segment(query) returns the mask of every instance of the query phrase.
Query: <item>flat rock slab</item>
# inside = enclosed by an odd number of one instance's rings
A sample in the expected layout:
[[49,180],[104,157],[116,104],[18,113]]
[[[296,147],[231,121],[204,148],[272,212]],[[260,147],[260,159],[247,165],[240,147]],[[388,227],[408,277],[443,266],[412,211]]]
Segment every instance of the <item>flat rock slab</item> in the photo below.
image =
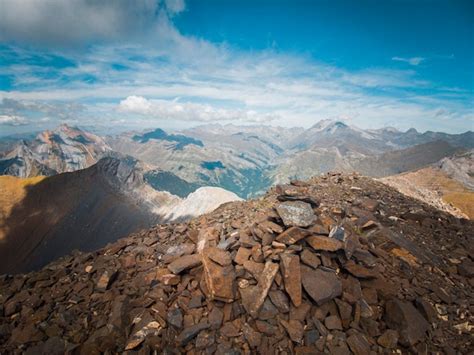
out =
[[201,264],[201,256],[198,254],[193,254],[191,255],[187,255],[180,257],[172,262],[167,266],[170,271],[175,274],[178,274],[185,270],[195,267]]
[[311,232],[305,229],[297,227],[290,227],[290,228],[286,230],[277,236],[276,240],[279,242],[289,245],[291,245],[308,236]]
[[299,201],[288,201],[280,204],[276,207],[276,211],[281,218],[285,226],[289,227],[292,226],[303,227],[307,227],[311,225],[316,221],[316,217],[312,208],[310,204],[305,202]]
[[423,317],[413,305],[412,303],[395,299],[387,301],[386,310],[385,321],[390,328],[398,331],[400,343],[405,346],[414,346],[417,342],[425,340],[426,334],[430,327],[429,323]]
[[202,261],[205,279],[211,300],[216,300],[228,303],[233,301],[235,297],[234,293],[235,287],[235,273],[233,265],[222,266],[212,261],[208,255],[202,255]]
[[302,283],[303,287],[313,300],[319,305],[321,305],[330,300],[341,295],[342,293],[342,284],[341,282],[335,273],[318,269],[314,270],[301,264]]
[[258,284],[253,286],[248,287],[240,290],[241,295],[242,299],[242,303],[247,312],[254,318],[258,317],[258,313],[266,298],[268,294],[270,288],[277,273],[279,268],[278,264],[269,261],[266,263],[261,275],[258,280]]
[[311,252],[307,249],[304,249],[300,256],[303,263],[315,269],[320,265],[321,265],[321,261],[317,255]]
[[342,250],[344,248],[344,244],[340,241],[339,240],[323,236],[310,236],[305,239],[308,244],[314,249],[317,250],[321,250],[334,252],[338,250]]
[[368,269],[361,265],[353,263],[347,263],[344,265],[344,269],[357,278],[366,279],[376,278],[379,274],[374,270]]
[[105,270],[97,281],[96,288],[98,291],[105,292],[115,280],[118,274],[119,273],[115,270]]
[[179,346],[184,346],[195,337],[196,337],[198,333],[210,327],[209,323],[205,322],[201,322],[201,323],[185,328],[178,336],[176,340]]
[[205,255],[213,261],[217,263],[222,266],[227,266],[231,264],[232,263],[232,259],[230,253],[224,250],[214,247],[211,247],[204,249],[203,254]]
[[370,353],[370,344],[366,337],[362,334],[358,333],[355,333],[348,337],[347,342],[351,351],[356,355],[365,355]]
[[301,273],[300,268],[300,259],[298,255],[290,254],[280,254],[281,264],[280,263],[283,276],[285,288],[293,303],[297,307],[301,306],[302,299]]

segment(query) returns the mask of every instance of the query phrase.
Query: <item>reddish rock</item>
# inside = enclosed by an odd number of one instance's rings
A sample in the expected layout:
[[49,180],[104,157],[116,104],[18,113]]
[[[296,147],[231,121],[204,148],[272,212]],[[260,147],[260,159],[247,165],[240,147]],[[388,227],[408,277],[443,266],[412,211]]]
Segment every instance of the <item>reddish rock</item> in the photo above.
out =
[[344,248],[344,244],[340,241],[339,240],[323,236],[310,236],[305,239],[310,246],[314,249],[317,250],[321,250],[334,252],[338,250],[342,250]]
[[203,250],[203,254],[213,261],[222,266],[227,266],[231,264],[232,263],[232,259],[230,253],[224,250],[214,247],[210,247]]
[[209,322],[212,329],[218,329],[221,325],[224,317],[224,313],[223,312],[219,307],[216,306],[215,305],[209,313]]
[[290,306],[288,296],[283,292],[279,290],[269,291],[269,296],[272,302],[277,308],[281,313],[288,313],[290,310]]
[[304,249],[301,254],[300,256],[303,263],[315,269],[321,264],[321,262],[318,256],[307,249]]
[[302,283],[305,290],[318,305],[324,304],[324,303],[341,295],[342,291],[342,285],[339,279],[335,273],[321,270],[320,269],[314,270],[305,266],[301,266]]
[[241,247],[240,247],[237,253],[234,258],[234,262],[240,265],[242,265],[249,259],[252,254],[252,250],[247,248]]
[[396,330],[388,329],[376,340],[378,344],[385,348],[391,349],[395,348],[398,342],[398,333]]
[[282,233],[277,236],[276,239],[277,241],[285,244],[290,245],[294,244],[300,240],[308,236],[311,232],[305,229],[297,227],[290,227]]
[[316,224],[308,228],[308,231],[316,235],[321,235],[328,236],[329,234],[329,233],[328,229],[324,226],[320,224]]
[[243,334],[248,343],[251,348],[257,348],[261,345],[262,335],[251,327],[248,323],[244,323],[242,327]]
[[283,227],[273,222],[266,220],[266,221],[259,223],[259,228],[260,228],[265,231],[272,234],[273,233],[282,233],[284,229],[283,228]]
[[209,324],[205,322],[201,322],[201,323],[187,327],[180,333],[176,339],[177,342],[179,346],[184,346],[195,337],[199,334],[198,333],[205,329],[209,328]]
[[378,274],[375,270],[368,269],[361,265],[353,263],[354,262],[349,262],[344,265],[344,269],[348,271],[349,273],[358,278],[366,279],[375,278],[379,275]]
[[240,335],[239,329],[235,327],[235,325],[231,322],[226,322],[220,329],[220,334],[226,337],[236,337]]
[[268,261],[265,265],[264,269],[258,280],[258,284],[254,286],[250,286],[246,288],[240,290],[242,301],[243,306],[250,315],[255,318],[257,315],[267,296],[268,292],[279,269],[278,264]]
[[264,262],[264,256],[262,250],[262,248],[260,244],[257,244],[252,247],[252,257],[253,261],[260,263]]
[[410,302],[402,301],[396,299],[388,301],[385,308],[385,320],[389,328],[398,330],[400,343],[405,346],[414,346],[417,342],[425,340],[426,334],[430,327],[429,324]]
[[221,266],[214,262],[205,254],[203,254],[202,259],[205,280],[209,294],[210,300],[216,300],[229,303],[233,301],[235,297],[234,293],[235,287],[235,273],[233,265]]
[[347,338],[347,343],[351,351],[356,355],[365,355],[370,353],[370,344],[366,337],[362,334],[360,333],[356,333],[351,335]]
[[254,277],[257,281],[264,269],[265,265],[264,263],[259,263],[249,260],[248,260],[243,263],[243,265],[244,269],[254,276]]
[[99,278],[96,285],[96,289],[99,291],[104,292],[107,290],[117,277],[118,273],[116,270],[105,270]]
[[303,325],[300,321],[296,320],[289,320],[288,322],[282,319],[280,319],[280,323],[284,326],[289,335],[291,340],[297,343],[301,343],[303,338],[304,333],[304,329]]
[[433,306],[426,300],[422,298],[417,298],[415,302],[415,304],[417,308],[423,316],[428,322],[433,323],[437,321],[438,320],[437,313]]
[[337,315],[333,315],[326,318],[324,323],[327,329],[332,330],[342,330],[342,324],[340,319]]
[[280,264],[286,291],[290,297],[294,305],[297,307],[301,305],[302,298],[302,294],[301,275],[299,258],[297,255],[284,253],[280,255],[281,262]]
[[179,274],[185,270],[198,266],[202,263],[200,254],[191,254],[193,255],[188,255],[182,256],[176,259],[167,266],[170,271],[175,274]]

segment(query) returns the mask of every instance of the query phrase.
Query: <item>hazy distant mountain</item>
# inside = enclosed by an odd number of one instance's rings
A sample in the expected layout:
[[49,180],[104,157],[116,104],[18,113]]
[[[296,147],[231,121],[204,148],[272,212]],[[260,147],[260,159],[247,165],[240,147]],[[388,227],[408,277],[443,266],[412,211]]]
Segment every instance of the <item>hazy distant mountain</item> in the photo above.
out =
[[0,174],[5,175],[12,175],[22,177],[27,177],[39,175],[52,175],[57,173],[74,171],[88,167],[94,164],[110,150],[102,138],[94,134],[64,124],[51,131],[45,131],[40,133],[33,140],[23,140],[9,152],[5,154],[0,161]]
[[0,273],[24,271],[37,268],[75,249],[86,250],[94,250],[127,234],[157,223],[187,219],[213,210],[223,203],[240,199],[234,193],[218,188],[203,188],[182,199],[167,192],[157,191],[144,181],[141,163],[131,158],[105,158],[89,168],[69,173],[64,173],[45,178],[29,185],[23,183],[21,179],[7,176],[0,177],[0,199],[6,206],[10,199],[16,199],[7,210],[2,210],[0,216]]
[[375,154],[394,149],[398,147],[391,144],[383,139],[377,132],[364,130],[353,127],[339,121],[327,120],[322,120],[301,134],[293,138],[289,146],[295,150],[301,151],[313,148],[327,148],[336,147],[342,153],[353,151],[365,154]]
[[244,126],[209,124],[171,133],[158,128],[143,132],[130,132],[103,138],[76,128],[61,126],[56,130],[43,132],[34,139],[20,143],[0,161],[0,173],[21,176],[51,175],[57,172],[72,171],[89,166],[103,156],[114,156],[115,152],[131,156],[147,164],[144,175],[147,182],[157,190],[166,190],[183,198],[201,186],[221,187],[237,194],[244,199],[260,194],[274,183],[287,181],[293,178],[306,178],[332,170],[347,171],[357,171],[370,176],[380,177],[420,168],[450,155],[459,150],[472,148],[474,144],[474,133],[451,134],[431,132],[420,133],[413,129],[403,132],[391,127],[379,129],[361,129],[340,121],[323,120],[308,129],[261,126]]
[[365,130],[350,126],[343,122],[331,120],[322,120],[310,128],[294,138],[290,146],[298,150],[304,150],[310,148],[318,148],[337,147],[341,153],[348,151],[354,151],[365,154],[379,154],[386,151],[398,150],[421,144],[442,140],[454,147],[474,148],[474,132],[466,132],[462,134],[449,134],[429,131],[424,133],[420,133],[412,128],[405,132],[398,131],[397,129],[390,127],[372,130]]
[[[136,137],[152,136],[148,134],[138,135],[134,133],[129,133],[107,138],[107,142],[113,150],[133,156],[164,171],[171,172],[186,182],[198,186],[218,186],[234,192],[245,198],[264,191],[272,183],[266,176],[266,171],[273,160],[285,151],[278,145],[280,141],[271,141],[269,137],[262,138],[253,132],[241,131],[234,129],[229,132],[223,130],[221,126],[213,126],[215,130],[200,128],[193,130],[188,130],[179,135],[161,134],[145,140]],[[180,137],[178,142],[174,137]]]

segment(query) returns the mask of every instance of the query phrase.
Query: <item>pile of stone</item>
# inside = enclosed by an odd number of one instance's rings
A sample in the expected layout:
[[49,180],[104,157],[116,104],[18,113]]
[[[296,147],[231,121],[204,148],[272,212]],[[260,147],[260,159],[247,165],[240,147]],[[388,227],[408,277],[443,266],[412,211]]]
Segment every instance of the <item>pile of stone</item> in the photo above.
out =
[[[384,212],[386,201],[368,197],[360,178],[332,175],[322,180],[350,194],[343,205],[321,201],[316,192],[323,185],[298,181],[276,187],[265,199],[229,205],[213,214],[187,224],[165,226],[124,239],[96,253],[71,256],[38,273],[27,276],[2,277],[0,340],[5,342],[0,348],[8,352],[53,353],[150,352],[228,354],[250,353],[267,354],[283,353],[310,354],[359,354],[405,352],[424,353],[441,349],[448,354],[472,350],[470,310],[472,306],[472,260],[465,256],[457,260],[456,275],[469,294],[456,300],[451,279],[438,267],[425,267],[416,247],[408,240],[387,237],[391,232],[384,224],[399,219]],[[438,283],[425,286],[414,274],[429,275]],[[452,318],[453,311],[465,321]],[[451,336],[453,343],[444,343]]]

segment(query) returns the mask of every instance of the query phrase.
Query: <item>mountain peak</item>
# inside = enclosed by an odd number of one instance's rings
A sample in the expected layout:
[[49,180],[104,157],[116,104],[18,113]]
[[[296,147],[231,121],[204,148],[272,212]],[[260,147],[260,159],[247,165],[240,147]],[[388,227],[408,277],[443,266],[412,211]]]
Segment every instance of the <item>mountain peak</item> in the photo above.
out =
[[310,130],[314,131],[333,130],[339,128],[343,128],[350,127],[342,121],[338,120],[330,119],[324,119],[319,121],[310,128]]

